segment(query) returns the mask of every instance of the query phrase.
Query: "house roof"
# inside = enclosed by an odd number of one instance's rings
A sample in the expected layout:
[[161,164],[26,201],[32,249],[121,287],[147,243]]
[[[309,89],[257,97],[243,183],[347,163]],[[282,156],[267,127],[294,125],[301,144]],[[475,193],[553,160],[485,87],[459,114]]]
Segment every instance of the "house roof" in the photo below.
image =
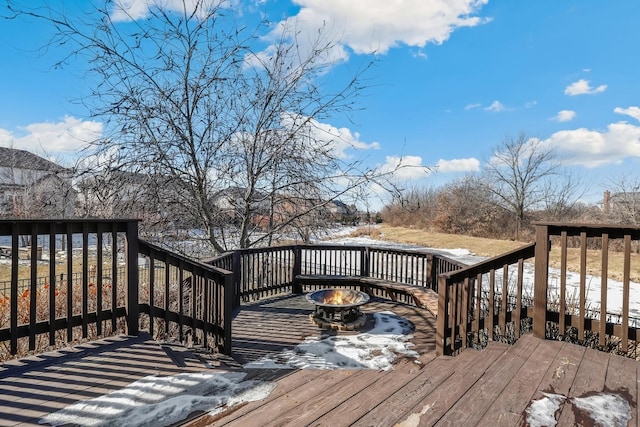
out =
[[0,147],[0,167],[54,172],[64,171],[64,168],[48,160],[27,151],[4,147]]

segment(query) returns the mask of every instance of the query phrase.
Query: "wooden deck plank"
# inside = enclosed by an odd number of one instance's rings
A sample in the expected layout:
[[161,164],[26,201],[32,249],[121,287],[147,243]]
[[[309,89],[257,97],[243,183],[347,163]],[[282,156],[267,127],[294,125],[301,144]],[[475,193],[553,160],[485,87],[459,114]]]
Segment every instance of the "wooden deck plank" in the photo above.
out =
[[476,359],[478,351],[467,349],[458,356],[454,357],[440,357],[425,365],[418,374],[404,387],[392,394],[356,421],[353,425],[372,426],[388,426],[393,425],[402,420],[403,416],[427,395],[441,385],[458,370],[463,371],[469,369]]
[[[515,374],[491,407],[478,422],[478,426],[517,425],[522,413],[538,389],[539,385],[550,366],[559,353],[561,345],[556,342],[545,340],[540,340],[539,344],[535,350],[522,366],[519,372]],[[530,335],[524,335],[520,340],[537,340]]]
[[[578,397],[582,397],[588,392],[594,392],[598,393],[603,391],[605,382],[606,374],[608,368],[609,354],[604,352],[588,348],[586,349],[570,390],[566,396],[569,398]],[[560,415],[558,419],[558,425],[563,426],[572,426],[589,420],[584,420],[576,416],[574,412],[577,409],[567,401],[561,408]]]
[[418,418],[421,425],[433,425],[483,376],[485,372],[507,349],[508,345],[494,342],[478,354],[476,361],[472,369],[468,370],[455,372],[447,381],[445,386],[436,388],[410,410],[404,419],[413,418]]
[[322,391],[331,390],[332,392],[330,396],[324,396],[324,398],[334,399],[338,398],[335,391],[341,389],[344,385],[354,381],[358,381],[360,377],[365,377],[375,372],[359,369],[361,370],[330,370],[326,371],[303,386],[290,391],[269,402],[269,405],[261,406],[259,410],[249,412],[228,422],[224,418],[213,425],[238,426],[238,427],[251,426],[264,426],[277,421],[282,415],[298,407],[307,408],[311,408],[318,403],[318,396]]
[[[298,425],[410,426],[441,424],[477,425],[523,425],[526,406],[545,392],[574,396],[603,391],[627,392],[635,413],[630,425],[636,425],[638,420],[637,383],[640,366],[636,361],[602,353],[567,343],[540,340],[525,334],[513,347],[493,342],[483,351],[467,349],[457,356],[435,357],[435,319],[428,311],[418,307],[374,298],[366,308],[366,312],[391,311],[412,321],[415,325],[412,340],[420,354],[421,366],[410,359],[398,358],[394,371],[338,370],[332,371],[247,369],[247,378],[275,381],[276,387],[270,396],[260,401],[247,403],[214,417],[194,413],[186,425],[193,427],[216,425]],[[66,353],[55,357],[51,355],[17,361],[0,366],[0,425],[35,425],[40,417],[82,399],[92,398],[121,388],[150,373],[165,375],[224,367],[242,370],[241,363],[198,354],[179,347],[164,348],[151,340],[125,338],[111,345],[96,345],[94,350]],[[323,331],[308,320],[312,308],[301,295],[249,303],[234,320],[234,351],[238,350],[238,362],[252,361],[302,342],[306,337],[358,333]],[[571,403],[565,403],[558,426],[575,423]]]
[[[563,343],[553,343],[561,348],[560,349],[544,376],[531,400],[537,400],[544,397],[543,393],[549,393],[567,396],[570,390],[585,352],[585,347],[580,346],[565,342]],[[525,425],[526,415],[526,407],[519,419],[518,425]]]
[[[422,368],[406,359],[400,366],[394,367],[394,371],[388,371],[381,375],[377,375],[377,380],[366,386],[355,384],[348,386],[356,391],[348,398],[333,404],[332,412],[325,410],[328,405],[314,413],[320,413],[320,417],[314,419],[315,414],[306,414],[298,419],[303,426],[308,424],[334,426],[338,424],[350,426],[385,400],[390,395],[403,388],[415,377]],[[343,394],[343,388],[338,393]],[[341,414],[338,419],[337,414]]]
[[609,359],[609,363],[606,375],[604,387],[604,391],[619,394],[625,398],[632,408],[631,415],[632,418],[628,424],[630,426],[637,426],[638,420],[637,410],[635,407],[637,403],[637,388],[638,380],[636,368],[637,361],[621,356],[615,355],[611,355]]
[[438,422],[437,425],[476,425],[492,405],[496,403],[497,398],[529,358],[535,351],[541,340],[525,338],[516,346],[509,347],[484,373],[482,377],[465,393],[464,399],[456,402]]
[[199,358],[188,356],[188,350],[175,345],[175,351],[185,351],[185,367],[177,367],[162,346],[143,333],[138,337],[115,337],[111,340],[105,340],[80,346],[78,348],[46,353],[37,357],[13,361],[3,364],[0,370],[0,425],[38,425],[38,420],[45,415],[82,400],[94,398],[119,389],[151,373],[158,375],[170,375],[180,372],[192,372],[210,369],[202,363],[194,363]]
[[[296,370],[281,372],[277,380],[277,386],[265,399],[249,402],[239,407],[230,408],[224,412],[212,416],[206,414],[190,420],[184,424],[184,427],[202,427],[216,425],[223,425],[233,421],[251,412],[258,410],[262,410],[273,401],[287,394],[294,393],[297,388],[304,387],[314,379],[326,373],[326,371],[314,370]],[[250,372],[245,379],[265,379],[263,372],[268,370],[258,369]]]

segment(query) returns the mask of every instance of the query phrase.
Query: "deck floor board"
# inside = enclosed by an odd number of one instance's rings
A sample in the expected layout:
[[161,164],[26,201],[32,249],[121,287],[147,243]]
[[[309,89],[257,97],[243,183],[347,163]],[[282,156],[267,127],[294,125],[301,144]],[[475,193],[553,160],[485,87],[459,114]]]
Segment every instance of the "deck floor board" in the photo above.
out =
[[146,375],[171,375],[184,372],[243,370],[249,378],[276,382],[274,390],[264,399],[228,409],[215,416],[195,412],[182,424],[190,427],[266,425],[307,426],[415,426],[450,425],[518,426],[526,424],[527,408],[546,393],[556,393],[568,397],[560,407],[558,426],[568,426],[586,420],[574,415],[573,398],[604,392],[618,393],[629,401],[633,412],[629,426],[637,426],[639,409],[637,404],[640,364],[636,361],[563,342],[540,340],[526,334],[513,346],[493,341],[483,350],[466,349],[456,356],[435,357],[435,317],[425,309],[375,298],[363,310],[369,313],[391,311],[410,320],[416,326],[411,340],[420,355],[418,362],[408,358],[398,358],[392,371],[360,370],[319,370],[243,369],[242,364],[291,348],[310,336],[323,337],[357,332],[320,330],[308,317],[313,308],[300,296],[287,296],[246,303],[233,320],[233,351],[235,360],[197,353],[179,346],[163,346],[143,334],[139,337],[116,337],[66,350],[6,363],[0,366],[0,426],[36,426],[42,416],[84,399],[90,399],[121,388]]

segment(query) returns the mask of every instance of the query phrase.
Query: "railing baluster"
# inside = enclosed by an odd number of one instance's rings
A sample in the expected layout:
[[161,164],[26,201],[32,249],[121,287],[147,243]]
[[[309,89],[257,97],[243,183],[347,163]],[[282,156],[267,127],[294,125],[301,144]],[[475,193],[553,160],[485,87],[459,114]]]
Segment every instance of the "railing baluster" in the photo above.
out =
[[35,329],[37,318],[37,296],[38,292],[37,283],[37,261],[38,257],[37,253],[38,223],[32,225],[30,240],[31,245],[30,249],[30,263],[31,267],[30,275],[29,308],[29,351],[35,350],[36,346],[36,336]]
[[475,344],[480,344],[480,323],[482,300],[482,281],[483,275],[479,272],[476,277],[475,283],[476,291],[475,313],[474,324],[473,328],[475,337]]
[[606,343],[607,303],[608,271],[608,254],[609,244],[608,233],[603,233],[601,240],[602,247],[601,252],[601,284],[600,307],[599,337],[599,346],[603,349]]
[[462,303],[461,312],[460,332],[462,349],[467,347],[467,330],[469,318],[469,309],[468,305],[470,292],[470,280],[467,276],[462,283],[462,292],[461,299]]
[[56,277],[56,223],[51,223],[49,231],[49,345],[51,346],[55,345],[55,335],[56,329],[55,325],[56,315],[56,292],[57,288]]
[[517,271],[518,271],[517,284],[516,305],[514,311],[514,334],[516,340],[520,338],[521,320],[522,299],[523,289],[524,264],[524,260],[520,258],[517,265],[518,266]]
[[111,321],[111,332],[114,333],[117,329],[117,318],[118,296],[118,288],[119,284],[118,275],[118,233],[117,224],[112,224],[111,239],[111,261],[112,265],[111,280]]
[[[178,334],[180,342],[184,342],[184,278],[184,261],[180,259],[178,266]],[[235,291],[232,296],[226,295],[233,301],[232,304],[236,303],[235,302]],[[231,287],[233,290],[233,278],[231,278]]]
[[18,349],[17,333],[18,319],[18,306],[19,292],[18,288],[19,258],[18,247],[19,231],[18,224],[13,224],[12,231],[11,273],[10,312],[10,332],[11,336],[10,343],[10,352],[13,356],[17,353]]
[[[151,248],[148,260],[148,303],[150,308],[149,311],[149,332],[152,337],[155,336],[155,317],[153,308],[155,307],[155,262],[156,256],[155,251]],[[168,271],[168,267],[165,263],[165,271]]]
[[494,331],[495,309],[495,269],[490,269],[489,284],[489,302],[488,300],[489,307],[488,318],[489,316],[488,330],[488,336],[489,340],[494,340]]
[[[164,292],[164,306],[165,310],[164,323],[164,332],[167,336],[169,332],[169,324],[170,302],[171,273],[172,269],[172,263],[170,263],[168,257],[165,255],[164,267],[165,273]],[[150,265],[150,275],[155,278],[155,265],[153,270]]]
[[566,281],[567,273],[567,249],[568,244],[567,239],[567,232],[562,230],[560,243],[561,255],[560,282],[560,296],[559,319],[559,330],[560,336],[564,336],[566,332],[566,289],[567,279]]
[[508,264],[503,265],[503,274],[502,293],[501,308],[499,318],[499,323],[500,333],[502,337],[506,337],[506,318],[508,298]]
[[630,298],[629,300],[630,284],[630,266],[631,244],[631,236],[628,234],[624,234],[624,254],[623,277],[623,293],[622,316],[622,331],[621,344],[623,352],[628,353],[628,340],[629,318],[629,306]]
[[103,255],[103,224],[98,222],[97,226],[96,245],[97,243],[96,257],[96,267],[95,271],[96,277],[96,332],[99,337],[103,333],[102,329],[103,293],[103,262],[104,264]]
[[85,222],[82,227],[82,302],[81,306],[82,314],[81,312],[82,320],[82,338],[88,338],[88,303],[90,296],[89,297],[88,275],[88,224]]
[[67,288],[67,341],[69,342],[73,341],[73,332],[72,323],[74,303],[73,298],[74,291],[73,286],[73,279],[74,275],[73,270],[73,236],[71,226],[69,223],[67,226],[67,282],[66,286]]
[[578,340],[583,341],[585,337],[585,324],[586,302],[586,275],[587,253],[587,241],[586,232],[580,232],[580,276],[579,307],[578,339]]

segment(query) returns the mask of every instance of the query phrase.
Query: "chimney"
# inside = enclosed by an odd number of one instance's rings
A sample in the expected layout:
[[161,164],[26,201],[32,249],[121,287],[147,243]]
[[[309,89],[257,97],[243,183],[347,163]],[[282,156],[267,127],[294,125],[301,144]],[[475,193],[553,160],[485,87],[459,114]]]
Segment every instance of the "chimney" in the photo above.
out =
[[603,202],[603,208],[605,213],[609,213],[610,205],[610,193],[607,189],[604,193]]

